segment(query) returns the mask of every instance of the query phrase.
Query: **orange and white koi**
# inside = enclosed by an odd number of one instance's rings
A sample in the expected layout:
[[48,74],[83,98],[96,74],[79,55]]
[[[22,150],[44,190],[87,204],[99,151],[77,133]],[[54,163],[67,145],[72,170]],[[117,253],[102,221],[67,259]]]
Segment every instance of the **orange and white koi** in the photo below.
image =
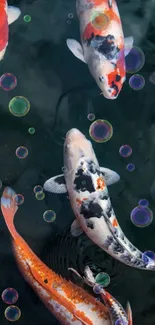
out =
[[0,0],[0,60],[2,60],[4,56],[8,43],[9,34],[9,30],[8,26],[16,20],[17,20],[21,13],[20,9],[17,8],[12,6],[8,6],[7,1],[8,0]]
[[77,0],[76,4],[78,17],[79,18],[80,26],[81,44],[73,39],[67,39],[67,46],[76,57],[87,64],[91,74],[105,97],[109,99],[115,99],[119,94],[126,77],[125,57],[130,51],[133,46],[133,37],[124,38],[121,21],[117,5],[115,0]]
[[46,306],[55,316],[59,320],[61,324],[66,325],[111,325],[109,314],[107,309],[104,305],[89,294],[82,288],[77,286],[71,282],[66,280],[60,276],[59,276],[45,265],[33,252],[25,241],[16,230],[14,224],[14,217],[18,208],[14,200],[15,192],[10,188],[6,186],[1,199],[1,207],[2,213],[9,231],[12,237],[13,249],[19,268],[25,279],[34,290]]
[[64,174],[53,177],[46,181],[44,185],[44,189],[49,192],[62,193],[68,192],[69,199],[76,218],[71,227],[71,233],[74,235],[79,235],[83,232],[95,243],[114,258],[132,267],[147,270],[155,270],[155,261],[148,257],[144,257],[143,253],[139,250],[127,239],[119,225],[111,203],[107,187],[120,179],[119,175],[115,172],[105,168],[100,167],[91,143],[78,129],[71,129],[66,135],[64,146]]

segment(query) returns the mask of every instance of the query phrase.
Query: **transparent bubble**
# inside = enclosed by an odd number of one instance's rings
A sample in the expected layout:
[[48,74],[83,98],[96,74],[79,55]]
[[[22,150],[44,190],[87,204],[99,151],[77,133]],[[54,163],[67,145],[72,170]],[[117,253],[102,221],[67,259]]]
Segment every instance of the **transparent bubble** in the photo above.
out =
[[34,134],[35,132],[35,128],[34,127],[30,127],[28,130],[29,134]]
[[36,199],[39,200],[43,200],[45,197],[45,193],[42,191],[38,192],[35,194]]
[[102,30],[107,29],[108,25],[109,26],[110,21],[110,17],[107,15],[100,12],[97,12],[93,13],[93,14],[91,18],[91,23],[93,26],[95,28],[99,30]]
[[145,63],[145,56],[143,52],[139,47],[133,46],[129,53],[125,58],[126,65],[126,69],[127,73],[135,73],[141,70]]
[[108,121],[104,120],[96,120],[90,125],[89,132],[90,137],[95,141],[99,143],[103,143],[109,141],[113,134],[113,128],[111,124]]
[[12,74],[10,73],[7,73],[3,74],[0,78],[0,86],[3,90],[7,91],[11,91],[11,90],[15,89],[15,88],[17,85],[17,80],[15,76]]
[[155,253],[152,251],[145,251],[143,254],[142,258],[144,262],[148,262],[149,258],[150,259],[154,261],[155,261]]
[[56,218],[56,213],[52,210],[48,210],[44,212],[43,217],[44,220],[49,223],[52,222],[54,222]]
[[16,156],[20,159],[25,159],[28,155],[28,149],[26,147],[22,146],[21,146],[17,148],[15,154],[16,152]]
[[103,287],[107,287],[110,283],[110,278],[108,274],[104,272],[101,272],[97,274],[95,278],[95,282],[99,285],[101,285]]
[[65,173],[63,172],[67,172],[67,167],[65,166],[62,167],[62,172]]
[[95,294],[100,294],[103,289],[103,287],[101,285],[97,284],[96,283],[93,287],[93,290]]
[[23,19],[25,23],[26,22],[27,23],[31,21],[31,16],[29,15],[25,15]]
[[147,199],[140,199],[138,203],[139,206],[147,206],[145,207],[149,206],[149,203]]
[[130,217],[133,224],[138,227],[146,227],[150,225],[153,219],[153,212],[147,207],[138,206],[134,208],[131,212],[131,213]]
[[20,316],[21,318],[21,313],[20,309],[16,306],[14,305],[10,305],[12,306],[7,307],[5,310],[4,314],[7,320],[10,321],[14,322],[15,321],[19,320]]
[[126,167],[129,172],[133,172],[135,169],[135,165],[132,163],[130,163],[126,166],[128,167]]
[[19,298],[18,293],[14,288],[6,288],[2,293],[1,297],[2,297],[3,302],[7,304],[13,304],[17,302],[18,298]]
[[155,85],[155,71],[153,72],[152,73],[149,77],[149,81],[153,84]]
[[71,24],[71,20],[67,20],[67,24]]
[[72,19],[74,17],[73,13],[69,13],[68,16],[69,19]]
[[95,115],[93,113],[89,113],[87,117],[88,120],[90,121],[94,121],[95,119]]
[[43,191],[43,187],[40,185],[36,185],[33,190],[35,194],[38,192],[39,192]]
[[119,150],[119,154],[123,157],[126,157],[124,158],[131,156],[132,152],[132,149],[129,145],[125,144],[127,145],[122,145]]
[[134,90],[141,90],[145,85],[145,80],[143,76],[136,74],[138,75],[134,75],[130,77],[129,82],[130,87]]
[[13,97],[9,103],[9,109],[10,113],[17,117],[22,117],[24,116],[29,112],[30,108],[30,104],[29,102],[25,97],[21,96],[15,96],[14,99]]
[[24,196],[21,194],[16,194],[13,198],[13,199],[15,203],[15,204],[20,205],[24,203]]

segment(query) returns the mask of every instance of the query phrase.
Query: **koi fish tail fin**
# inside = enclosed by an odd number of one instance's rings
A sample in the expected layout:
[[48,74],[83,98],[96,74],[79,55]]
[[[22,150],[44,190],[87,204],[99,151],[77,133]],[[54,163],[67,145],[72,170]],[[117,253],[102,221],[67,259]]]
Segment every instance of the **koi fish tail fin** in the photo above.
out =
[[16,194],[13,189],[9,188],[11,187],[6,187],[3,192],[3,194],[1,198],[1,210],[7,226],[13,238],[15,239],[16,235],[16,231],[14,225],[14,217],[18,209],[18,207],[16,203],[15,202],[14,198]]

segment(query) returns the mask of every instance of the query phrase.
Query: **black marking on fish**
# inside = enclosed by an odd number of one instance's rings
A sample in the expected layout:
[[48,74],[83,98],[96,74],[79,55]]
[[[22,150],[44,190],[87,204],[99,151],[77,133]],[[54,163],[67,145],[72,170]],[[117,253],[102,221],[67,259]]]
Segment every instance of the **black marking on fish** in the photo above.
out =
[[114,89],[116,91],[115,96],[117,96],[119,92],[118,86],[114,83],[114,82],[113,80],[110,87]]
[[61,185],[61,184],[65,184],[66,185],[65,179],[63,175],[61,176],[59,176],[54,178],[54,182]]
[[113,242],[113,237],[112,236],[108,236],[105,242],[104,243],[103,247],[107,249],[109,248],[109,245],[110,247]]
[[113,244],[113,250],[115,254],[122,253],[124,253],[124,249],[121,244],[115,241]]
[[105,56],[107,60],[111,61],[111,60],[115,59],[118,54],[120,50],[115,44],[115,37],[112,35],[102,36],[98,35],[94,36],[94,33],[92,33],[90,38],[87,41],[86,39],[87,45],[92,47],[100,53]]
[[91,176],[85,174],[82,168],[81,168],[76,172],[75,177],[74,183],[75,185],[75,190],[78,192],[82,191],[83,192],[88,191],[90,193],[95,192],[95,190],[92,180]]
[[87,167],[89,172],[93,174],[96,174],[96,172],[99,177],[100,175],[100,170],[98,166],[91,160],[89,161],[87,161]]
[[112,0],[108,0],[109,9],[110,8],[112,8]]
[[80,211],[80,215],[81,214],[83,215],[85,219],[96,218],[101,218],[102,215],[103,217],[103,211],[101,207],[97,202],[90,201],[86,200],[88,201],[83,201],[81,205]]
[[87,227],[91,229],[94,229],[94,223],[93,222],[89,220],[88,222],[87,220]]
[[121,80],[121,76],[117,74],[116,77],[116,82],[119,82]]
[[112,205],[110,204],[107,209],[106,212],[107,216],[110,218],[112,216],[113,210]]

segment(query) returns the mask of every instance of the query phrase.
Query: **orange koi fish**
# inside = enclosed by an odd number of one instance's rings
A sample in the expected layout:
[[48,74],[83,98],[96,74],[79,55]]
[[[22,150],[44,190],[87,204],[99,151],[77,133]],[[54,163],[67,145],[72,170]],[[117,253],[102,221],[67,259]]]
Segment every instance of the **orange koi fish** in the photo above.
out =
[[63,325],[111,325],[110,317],[107,308],[102,303],[98,301],[92,296],[86,292],[83,288],[79,287],[59,276],[45,265],[34,253],[16,230],[14,224],[14,217],[18,208],[14,200],[15,192],[10,188],[6,186],[1,199],[1,207],[2,213],[9,231],[12,237],[14,253],[20,270],[22,273],[25,279],[34,290],[46,306]]
[[77,8],[77,12],[80,24],[81,44],[73,39],[67,39],[67,46],[76,57],[87,64],[90,71],[105,98],[112,99],[117,98],[121,90],[126,77],[125,57],[130,51],[133,45],[133,37],[124,38],[121,21],[117,5],[115,0],[77,0],[76,4]]
[[8,43],[9,34],[9,30],[8,26],[16,20],[17,20],[21,13],[20,9],[17,8],[12,6],[8,6],[7,1],[5,0],[0,0],[0,60],[2,60],[4,56]]

